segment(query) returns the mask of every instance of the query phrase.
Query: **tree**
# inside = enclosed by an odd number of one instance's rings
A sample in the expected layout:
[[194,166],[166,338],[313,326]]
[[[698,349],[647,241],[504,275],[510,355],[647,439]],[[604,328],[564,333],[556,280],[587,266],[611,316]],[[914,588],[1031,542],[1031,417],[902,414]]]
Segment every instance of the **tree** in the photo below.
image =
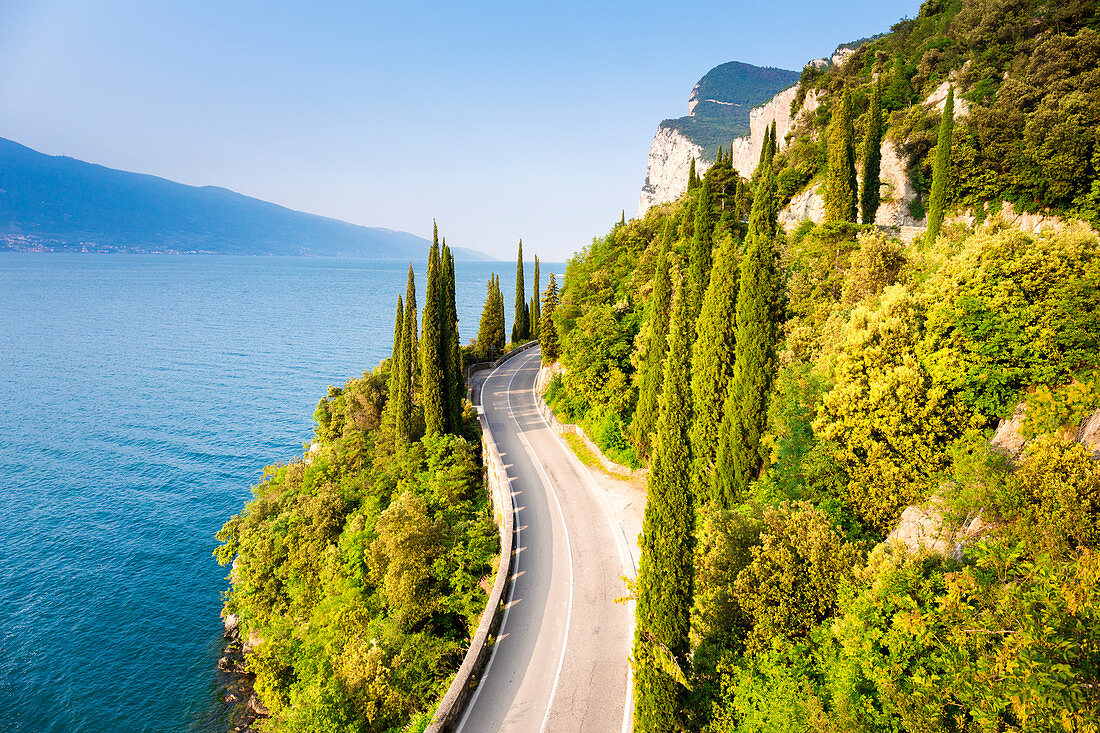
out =
[[691,158],[688,176],[687,191],[691,191],[699,185],[699,179],[696,172],[696,165],[694,156]]
[[763,464],[761,440],[766,425],[768,396],[774,371],[774,352],[779,319],[778,286],[773,238],[775,229],[775,197],[776,183],[774,171],[769,167],[764,171],[750,218],[745,252],[740,265],[737,302],[734,370],[726,391],[714,476],[714,496],[722,507],[731,508],[745,492],[751,480],[757,476]]
[[939,129],[933,169],[933,178],[928,210],[926,241],[932,243],[938,235],[942,224],[947,196],[947,185],[950,174],[950,163],[953,128],[954,95],[953,86],[949,85]]
[[690,486],[691,450],[688,436],[691,414],[689,376],[691,357],[691,331],[686,293],[682,286],[675,298],[675,307],[670,326],[669,349],[664,371],[664,390],[661,396],[655,447],[647,488],[637,588],[636,628],[633,652],[635,695],[635,726],[638,731],[670,732],[684,730],[685,670],[688,666],[690,612],[693,596],[694,510]]
[[479,324],[479,329],[477,339],[477,346],[479,358],[489,361],[502,353],[504,345],[503,339],[504,317],[500,299],[498,298],[499,288],[496,275],[491,275],[487,284],[486,298]]
[[413,439],[413,399],[416,383],[416,304],[414,272],[410,264],[403,317],[403,324],[392,385],[391,407],[393,412],[396,436],[399,441],[409,441]]
[[870,106],[867,129],[864,139],[862,155],[862,170],[863,186],[861,196],[861,221],[865,224],[873,224],[880,204],[881,167],[882,117],[882,84],[880,78],[876,83]]
[[651,435],[656,425],[662,382],[664,362],[667,349],[671,299],[672,292],[669,257],[669,224],[663,235],[654,278],[654,282],[646,317],[647,336],[645,344],[645,360],[642,368],[638,402],[632,425],[632,430],[635,446],[639,456],[648,457],[651,445]]
[[461,347],[459,340],[455,287],[455,273],[453,253],[446,244],[444,239],[443,250],[444,315],[443,324],[445,360],[444,383],[447,409],[446,432],[457,434],[461,431],[462,424],[463,402],[466,390],[463,372]]
[[543,295],[539,328],[539,339],[543,363],[552,363],[560,356],[560,343],[557,328],[554,322],[554,314],[559,302],[558,289],[554,273],[550,273],[548,285]]
[[695,342],[692,351],[691,374],[692,411],[691,440],[693,454],[692,487],[697,503],[709,503],[713,498],[714,470],[722,418],[723,403],[729,381],[733,373],[737,331],[738,261],[737,245],[728,234],[720,245],[696,327]]
[[712,245],[711,238],[713,226],[711,207],[711,190],[709,176],[703,180],[698,194],[694,232],[690,254],[688,299],[689,318],[693,324],[698,315],[709,280],[712,263]]
[[402,296],[398,295],[397,306],[395,315],[394,336],[393,347],[390,364],[391,370],[391,385],[392,383],[392,377],[399,359],[399,353],[404,324],[404,313]]
[[538,338],[541,318],[540,295],[540,265],[538,256],[535,254],[534,263],[533,287],[529,313],[530,338]]
[[530,331],[527,319],[528,315],[524,290],[525,285],[524,280],[522,239],[520,240],[518,249],[515,294],[515,308],[513,325],[511,333],[513,343],[519,343],[528,339],[530,335]]
[[421,390],[421,400],[424,411],[425,433],[429,436],[442,434],[445,430],[444,360],[443,333],[444,296],[439,246],[437,238],[430,246],[420,348]]
[[857,186],[855,168],[854,135],[850,95],[846,90],[841,98],[830,123],[828,133],[828,167],[825,196],[825,223],[855,222],[857,210]]
[[941,385],[935,384],[917,356],[921,345],[922,316],[919,302],[901,284],[886,288],[878,306],[858,305],[840,335],[835,371],[835,386],[824,396],[813,430],[827,444],[834,460],[848,477],[848,504],[861,521],[881,532],[887,532],[905,506],[918,501],[929,477],[946,468],[947,454],[936,447],[947,445],[965,429],[966,421],[953,396]]

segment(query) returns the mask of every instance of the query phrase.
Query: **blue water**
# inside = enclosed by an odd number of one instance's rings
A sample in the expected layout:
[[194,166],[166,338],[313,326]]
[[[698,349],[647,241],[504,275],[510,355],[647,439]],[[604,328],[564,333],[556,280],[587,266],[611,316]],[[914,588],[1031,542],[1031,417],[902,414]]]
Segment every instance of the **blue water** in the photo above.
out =
[[[212,559],[216,530],[246,502],[265,465],[298,455],[312,434],[312,410],[327,388],[376,365],[391,349],[396,295],[404,292],[407,266],[351,260],[174,256],[0,254],[0,731],[225,731],[224,707],[218,704],[215,665],[221,653],[219,610],[227,572]],[[515,269],[512,263],[457,264],[456,285],[462,342],[475,336],[489,272],[498,272],[510,313]],[[424,281],[421,264],[417,280],[421,305]]]

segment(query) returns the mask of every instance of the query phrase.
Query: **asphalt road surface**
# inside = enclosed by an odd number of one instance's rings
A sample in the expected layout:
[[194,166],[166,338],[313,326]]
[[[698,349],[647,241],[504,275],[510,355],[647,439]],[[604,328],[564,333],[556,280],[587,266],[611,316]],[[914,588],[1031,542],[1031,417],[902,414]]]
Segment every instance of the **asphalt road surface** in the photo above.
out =
[[461,733],[490,733],[494,731],[616,733],[632,729],[628,658],[632,639],[632,607],[612,602],[627,592],[621,580],[629,561],[623,535],[615,531],[607,503],[582,464],[555,435],[535,407],[534,384],[540,362],[540,351],[533,349],[517,355],[491,373],[482,386],[481,403],[510,479],[516,510],[517,548],[514,578],[497,642],[482,678],[455,730]]

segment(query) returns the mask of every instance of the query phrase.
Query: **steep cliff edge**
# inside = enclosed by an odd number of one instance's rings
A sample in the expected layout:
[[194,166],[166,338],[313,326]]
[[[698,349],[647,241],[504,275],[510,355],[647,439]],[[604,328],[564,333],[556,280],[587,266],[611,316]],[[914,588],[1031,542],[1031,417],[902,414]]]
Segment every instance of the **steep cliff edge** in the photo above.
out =
[[[690,161],[695,158],[698,172],[702,173],[715,159],[718,145],[727,145],[747,134],[743,155],[747,158],[753,148],[759,154],[763,128],[772,121],[768,114],[788,115],[798,72],[730,62],[714,68],[698,81],[689,96],[689,116],[664,121],[659,125],[650,149],[645,182],[640,196],[638,214],[642,215],[653,205],[673,200],[686,190]],[[778,103],[777,93],[787,93],[786,104]]]

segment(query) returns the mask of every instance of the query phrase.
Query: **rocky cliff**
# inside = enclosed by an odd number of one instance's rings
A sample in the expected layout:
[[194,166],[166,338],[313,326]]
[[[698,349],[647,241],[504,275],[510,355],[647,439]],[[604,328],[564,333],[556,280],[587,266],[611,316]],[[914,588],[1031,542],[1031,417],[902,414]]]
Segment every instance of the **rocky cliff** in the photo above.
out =
[[665,120],[659,126],[650,149],[645,180],[639,201],[638,216],[642,215],[653,205],[673,200],[686,190],[691,160],[696,159],[697,171],[701,174],[714,160],[718,146],[733,143],[735,160],[742,161],[742,172],[750,173],[761,148],[764,130],[774,118],[779,120],[779,138],[789,129],[790,105],[795,89],[791,86],[798,78],[797,72],[731,62],[714,68],[697,83],[689,96],[687,117]]

